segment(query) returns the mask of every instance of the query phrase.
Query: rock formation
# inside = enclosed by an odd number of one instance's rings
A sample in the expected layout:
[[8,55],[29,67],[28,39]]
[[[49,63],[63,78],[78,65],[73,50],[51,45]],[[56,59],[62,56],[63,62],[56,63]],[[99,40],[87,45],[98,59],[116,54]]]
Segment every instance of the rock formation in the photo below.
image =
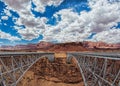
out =
[[120,51],[120,44],[109,44],[102,42],[93,42],[89,41],[79,42],[62,43],[57,43],[55,44],[48,42],[41,41],[40,43],[34,44],[19,45],[13,46],[2,46],[1,45],[0,50],[18,50],[33,51],[56,51],[54,52],[59,51],[90,51],[90,49],[91,49],[100,50],[98,49],[104,50],[108,50],[106,49],[112,50],[119,49]]
[[78,66],[77,67],[76,63],[72,62],[71,64],[67,64],[66,61],[66,59],[64,58],[56,58],[54,62],[50,62],[46,59],[48,58],[44,58],[40,60],[34,65],[33,66],[29,71],[30,72],[26,73],[24,77],[18,85],[19,86],[83,86],[83,82]]

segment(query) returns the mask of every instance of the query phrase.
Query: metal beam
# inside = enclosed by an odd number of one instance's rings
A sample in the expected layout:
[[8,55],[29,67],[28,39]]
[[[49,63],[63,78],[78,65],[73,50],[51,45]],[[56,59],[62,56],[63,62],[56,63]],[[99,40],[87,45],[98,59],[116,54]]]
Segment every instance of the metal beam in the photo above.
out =
[[[32,65],[36,63],[40,58],[44,58],[45,57],[49,59],[50,61],[54,61],[54,53],[46,53],[30,52],[3,52],[5,53],[0,53],[0,68],[1,66],[0,71],[0,86],[16,86],[21,79],[24,75],[29,69]],[[9,76],[9,77],[7,76],[8,74]]]
[[[67,58],[68,61],[66,62],[70,62],[72,58],[76,58],[75,59],[80,69],[82,77],[83,77],[84,85],[87,86],[119,86],[120,80],[120,54],[118,53],[87,53],[79,52],[77,53],[68,53]],[[112,71],[111,73],[110,69],[114,70],[114,72]],[[88,76],[91,76],[91,79],[89,79],[90,77]]]

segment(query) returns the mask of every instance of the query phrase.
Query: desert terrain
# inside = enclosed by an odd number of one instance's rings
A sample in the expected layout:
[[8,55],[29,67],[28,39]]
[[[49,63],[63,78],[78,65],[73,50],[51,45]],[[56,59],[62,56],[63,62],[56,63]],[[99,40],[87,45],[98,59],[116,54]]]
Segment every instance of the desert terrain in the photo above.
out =
[[82,78],[78,67],[75,61],[73,60],[72,59],[71,63],[66,63],[66,54],[64,53],[56,53],[55,56],[55,60],[54,62],[50,62],[47,58],[42,58],[29,69],[21,80],[18,84],[17,86],[84,86]]

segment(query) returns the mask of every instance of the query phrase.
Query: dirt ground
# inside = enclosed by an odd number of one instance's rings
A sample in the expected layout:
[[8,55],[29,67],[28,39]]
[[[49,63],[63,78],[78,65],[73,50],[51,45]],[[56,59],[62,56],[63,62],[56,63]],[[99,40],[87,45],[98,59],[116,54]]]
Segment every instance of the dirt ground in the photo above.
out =
[[23,82],[21,82],[16,86],[84,86],[84,83],[83,82],[77,83],[76,84],[74,83],[75,84],[70,83],[61,83],[63,82],[58,83],[50,81],[43,79],[38,79],[38,76],[35,76],[34,73],[35,72],[29,71],[25,74],[24,78],[25,79],[21,81]]

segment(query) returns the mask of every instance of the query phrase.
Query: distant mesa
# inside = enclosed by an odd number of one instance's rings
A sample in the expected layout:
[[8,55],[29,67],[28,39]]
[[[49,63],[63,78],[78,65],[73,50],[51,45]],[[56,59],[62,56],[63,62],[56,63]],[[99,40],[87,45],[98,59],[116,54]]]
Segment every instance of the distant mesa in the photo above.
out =
[[84,45],[84,47],[98,49],[120,49],[120,43],[116,44],[108,44],[104,42],[95,42],[87,41],[83,43]]
[[23,45],[7,46],[1,46],[0,49],[2,51],[55,51],[53,52],[62,51],[84,51],[99,50],[120,50],[120,43],[116,44],[108,44],[104,42],[94,42],[88,41],[80,42],[76,42],[62,43],[58,43],[54,44],[50,42],[40,41],[42,42],[40,42],[36,44],[29,44]]
[[53,43],[49,42],[42,41],[40,42],[37,44],[36,44],[38,49],[39,47],[40,49],[43,48],[47,48],[53,45]]

